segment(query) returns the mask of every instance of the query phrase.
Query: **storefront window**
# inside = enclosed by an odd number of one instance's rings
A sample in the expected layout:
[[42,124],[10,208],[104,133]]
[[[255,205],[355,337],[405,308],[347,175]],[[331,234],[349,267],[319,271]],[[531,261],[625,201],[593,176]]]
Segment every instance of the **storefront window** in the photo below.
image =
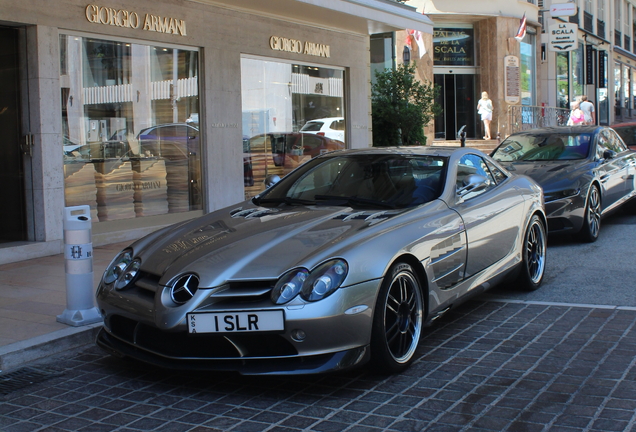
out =
[[621,84],[622,86],[621,73],[621,64],[615,61],[614,74],[614,86],[615,108],[615,116],[621,116],[622,97]]
[[623,65],[623,105],[626,110],[630,110],[630,102],[631,98],[630,96],[630,92],[631,84],[630,86],[631,78],[630,67],[626,65]]
[[631,104],[632,108],[636,107],[636,69],[631,69],[631,75],[632,91]]
[[345,148],[344,70],[250,58],[241,58],[242,124],[245,198],[252,197],[265,189],[265,179],[274,176],[282,177],[299,165],[315,156],[326,152]]
[[394,42],[393,33],[383,33],[371,35],[370,42],[371,79],[372,86],[376,80],[376,73],[385,71],[385,69],[392,69],[394,61]]
[[568,73],[569,67],[569,62],[568,53],[556,53],[556,66],[557,88],[557,101],[559,108],[569,108],[569,77]]
[[194,50],[119,42],[63,34],[60,39],[62,72],[61,81],[65,191],[66,206],[89,204],[94,221],[106,221],[197,210],[202,208],[199,129],[198,52]]
[[579,45],[577,50],[571,52],[572,58],[571,64],[572,78],[572,90],[574,97],[578,97],[585,94],[584,87],[585,83],[584,66],[584,44],[579,40]]
[[521,62],[520,72],[521,78],[521,99],[522,105],[535,105],[535,95],[536,69],[535,54],[536,50],[535,43],[536,36],[533,34],[527,34],[520,44]]

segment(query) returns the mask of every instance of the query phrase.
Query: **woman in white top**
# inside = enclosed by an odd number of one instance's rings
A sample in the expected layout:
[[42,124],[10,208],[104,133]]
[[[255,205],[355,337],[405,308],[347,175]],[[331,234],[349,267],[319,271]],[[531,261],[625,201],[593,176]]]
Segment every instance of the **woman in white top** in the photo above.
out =
[[488,97],[488,93],[484,91],[481,98],[478,103],[477,108],[478,112],[481,116],[481,120],[483,121],[484,125],[484,129],[485,135],[483,138],[486,140],[491,140],[490,125],[492,118],[493,107],[492,102]]

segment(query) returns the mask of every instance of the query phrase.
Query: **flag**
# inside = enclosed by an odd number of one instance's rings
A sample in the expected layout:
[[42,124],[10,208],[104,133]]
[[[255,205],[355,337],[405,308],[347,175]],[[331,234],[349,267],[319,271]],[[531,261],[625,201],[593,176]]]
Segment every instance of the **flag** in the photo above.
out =
[[424,44],[423,37],[421,31],[407,29],[407,44],[411,46],[411,36],[416,43],[418,47],[418,54],[420,59],[426,53],[426,49]]
[[527,25],[526,15],[525,12],[520,22],[520,24],[519,28],[515,37],[518,41],[520,41],[525,37]]

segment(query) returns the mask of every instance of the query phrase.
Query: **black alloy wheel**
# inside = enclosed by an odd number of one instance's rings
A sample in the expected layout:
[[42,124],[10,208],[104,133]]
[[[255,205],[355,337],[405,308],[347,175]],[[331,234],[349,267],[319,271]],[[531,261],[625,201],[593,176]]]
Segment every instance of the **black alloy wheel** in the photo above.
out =
[[599,189],[596,185],[592,185],[590,188],[587,199],[584,214],[584,221],[582,229],[579,233],[579,237],[581,241],[590,243],[596,241],[599,235],[601,224],[601,198]]
[[396,373],[406,369],[412,362],[420,339],[423,325],[423,313],[424,303],[421,285],[417,276],[410,265],[403,263],[396,263],[391,268],[383,282],[377,300],[374,314],[371,347],[372,361],[378,371],[385,373]]

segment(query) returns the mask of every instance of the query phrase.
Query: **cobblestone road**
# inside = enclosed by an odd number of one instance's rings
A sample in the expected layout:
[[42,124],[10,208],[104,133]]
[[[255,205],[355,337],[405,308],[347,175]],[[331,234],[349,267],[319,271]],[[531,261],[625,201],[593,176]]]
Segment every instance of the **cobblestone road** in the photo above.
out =
[[610,309],[473,301],[448,314],[429,329],[419,348],[417,361],[407,372],[393,376],[375,375],[365,369],[333,375],[301,377],[246,377],[230,374],[174,372],[110,358],[94,347],[36,364],[30,370],[43,381],[13,390],[11,374],[0,381],[0,431],[25,431],[300,431],[623,431],[632,430],[636,423],[636,311],[616,308]]

